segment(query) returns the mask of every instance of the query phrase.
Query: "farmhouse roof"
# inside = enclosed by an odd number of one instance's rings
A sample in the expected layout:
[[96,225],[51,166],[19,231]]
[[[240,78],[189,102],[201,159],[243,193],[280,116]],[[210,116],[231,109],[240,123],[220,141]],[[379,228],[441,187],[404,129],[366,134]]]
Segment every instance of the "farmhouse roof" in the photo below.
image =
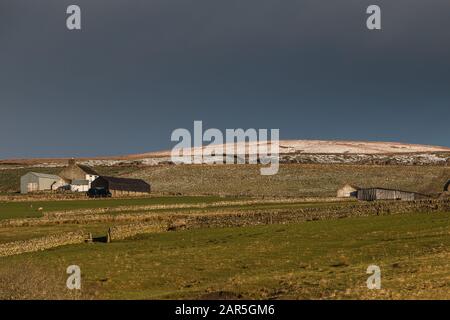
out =
[[95,170],[88,166],[79,164],[76,164],[76,166],[77,166],[87,174],[92,175],[99,175]]
[[360,187],[352,184],[346,184],[342,186],[341,189],[346,187],[350,187],[356,189],[361,189]]

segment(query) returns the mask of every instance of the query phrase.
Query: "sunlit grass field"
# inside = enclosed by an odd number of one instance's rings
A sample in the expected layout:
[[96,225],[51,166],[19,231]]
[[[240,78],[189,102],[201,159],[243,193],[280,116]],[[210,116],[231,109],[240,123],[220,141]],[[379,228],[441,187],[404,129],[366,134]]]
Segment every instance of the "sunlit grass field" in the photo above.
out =
[[[9,202],[3,202],[4,206],[0,208],[1,220],[8,220],[44,217],[44,213],[50,213],[58,212],[64,216],[90,214],[94,213],[96,209],[102,209],[108,216],[121,215],[128,215],[131,220],[137,215],[145,213],[164,214],[172,215],[176,213],[203,214],[213,215],[225,212],[231,213],[237,211],[244,213],[262,210],[269,212],[276,210],[299,210],[310,208],[345,207],[356,202],[356,200],[316,202],[302,201],[297,199],[277,202],[242,198],[206,196],[193,197],[183,196],[163,197],[126,199],[65,200],[53,201]],[[82,231],[91,233],[95,236],[105,236],[109,227],[130,222],[116,222],[112,221],[102,222],[85,222],[81,219],[75,222],[63,223],[57,219],[43,225],[4,226],[0,227],[0,244],[20,240],[25,240],[63,232]],[[45,210],[38,211],[39,207]]]
[[[114,208],[124,206],[166,205],[177,204],[185,204],[210,203],[228,199],[216,196],[187,196],[171,197],[166,197],[127,198],[125,199],[118,198],[71,200],[56,200],[34,201],[0,201],[0,220],[4,219],[38,217],[41,217],[43,211],[48,212],[68,210],[94,209],[103,208]],[[38,210],[42,207],[42,211]]]
[[[65,288],[66,268],[72,264],[79,265],[82,271],[82,298],[156,299],[177,298],[221,298],[290,299],[328,299],[343,298],[450,299],[450,213],[430,214],[412,214],[316,221],[287,225],[275,225],[239,228],[205,229],[142,235],[132,239],[105,244],[99,243],[66,246],[45,251],[0,258],[0,275],[9,274],[9,281],[23,272],[33,277],[45,276],[47,280],[40,284],[54,289],[42,296],[38,281],[30,280],[34,287],[28,289],[25,281],[14,289],[15,296],[32,289],[36,292],[35,297],[64,297],[69,294]],[[366,286],[366,269],[371,264],[379,265],[382,273],[382,290],[368,290]],[[8,281],[2,281],[0,291],[4,299],[8,292]]]

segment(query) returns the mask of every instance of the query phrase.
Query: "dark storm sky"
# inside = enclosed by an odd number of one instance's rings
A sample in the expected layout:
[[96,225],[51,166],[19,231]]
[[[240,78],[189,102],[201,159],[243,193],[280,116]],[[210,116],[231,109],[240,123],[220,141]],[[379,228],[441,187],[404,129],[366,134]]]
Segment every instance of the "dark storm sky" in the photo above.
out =
[[[0,0],[0,158],[55,156],[85,156],[124,154],[170,148],[174,143],[170,142],[171,131],[181,127],[191,129],[194,120],[202,120],[206,128],[279,128],[283,139],[338,139],[385,140],[450,146],[450,0],[397,0],[393,1],[339,0],[42,0]],[[67,31],[65,21],[68,4],[78,4],[82,10],[82,31]],[[366,7],[376,3],[382,7],[382,31],[366,30]]]

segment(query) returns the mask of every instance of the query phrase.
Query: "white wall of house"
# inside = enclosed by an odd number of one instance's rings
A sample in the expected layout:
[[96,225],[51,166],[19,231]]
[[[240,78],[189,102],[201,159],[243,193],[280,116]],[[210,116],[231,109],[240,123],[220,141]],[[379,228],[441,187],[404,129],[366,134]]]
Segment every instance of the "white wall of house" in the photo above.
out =
[[72,192],[87,192],[90,188],[90,186],[88,185],[77,185],[71,184],[70,188]]
[[337,192],[337,197],[339,198],[343,198],[356,197],[356,193],[358,189],[350,185],[345,185],[344,187],[340,188]]

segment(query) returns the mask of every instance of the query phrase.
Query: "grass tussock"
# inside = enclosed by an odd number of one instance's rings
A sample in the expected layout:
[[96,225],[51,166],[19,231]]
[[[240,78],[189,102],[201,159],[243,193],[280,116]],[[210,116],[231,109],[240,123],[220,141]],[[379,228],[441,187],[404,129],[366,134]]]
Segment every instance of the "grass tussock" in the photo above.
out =
[[80,290],[69,290],[66,286],[67,276],[63,270],[58,270],[62,272],[53,272],[53,270],[47,270],[48,266],[40,266],[30,260],[25,259],[20,261],[20,263],[2,264],[0,268],[0,300],[36,300],[49,299],[53,300],[72,299],[90,299],[91,295],[88,290],[78,291]]

